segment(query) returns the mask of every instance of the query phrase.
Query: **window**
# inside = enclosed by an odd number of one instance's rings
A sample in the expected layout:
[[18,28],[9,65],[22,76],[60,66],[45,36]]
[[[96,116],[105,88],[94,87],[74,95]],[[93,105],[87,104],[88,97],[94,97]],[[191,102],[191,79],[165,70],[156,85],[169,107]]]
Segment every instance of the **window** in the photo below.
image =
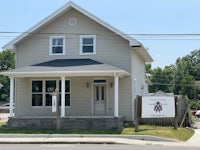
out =
[[96,54],[96,35],[80,35],[80,55]]
[[42,85],[43,87],[42,82],[43,81],[32,81],[32,106],[42,106],[43,104],[43,100],[42,99],[43,95],[42,91],[43,93]]
[[[52,106],[52,96],[49,94],[52,93],[57,88],[59,88],[60,99],[61,97],[61,81],[59,80],[43,80],[37,81],[33,80],[32,83],[32,106]],[[65,106],[70,106],[70,80],[65,80]]]
[[106,83],[106,80],[104,79],[97,79],[99,80],[94,80],[94,83]]
[[65,36],[50,36],[49,52],[50,55],[64,55],[65,53]]
[[46,87],[45,85],[46,91],[45,90],[46,104],[45,102],[46,106],[52,106],[52,96],[49,94],[52,93],[55,91],[56,87],[56,80],[47,80],[46,83]]

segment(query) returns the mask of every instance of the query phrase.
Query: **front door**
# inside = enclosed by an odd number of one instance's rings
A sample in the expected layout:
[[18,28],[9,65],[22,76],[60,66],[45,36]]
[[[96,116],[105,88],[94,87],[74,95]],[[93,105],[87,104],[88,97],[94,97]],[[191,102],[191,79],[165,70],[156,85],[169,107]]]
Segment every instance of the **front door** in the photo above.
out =
[[95,115],[105,115],[106,113],[106,84],[94,84],[94,109]]

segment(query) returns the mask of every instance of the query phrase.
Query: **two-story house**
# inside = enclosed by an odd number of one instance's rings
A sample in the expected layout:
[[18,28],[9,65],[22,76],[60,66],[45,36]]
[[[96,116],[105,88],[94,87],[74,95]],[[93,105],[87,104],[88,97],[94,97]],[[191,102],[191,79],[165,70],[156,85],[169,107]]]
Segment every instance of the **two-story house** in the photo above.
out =
[[14,114],[12,106],[10,109],[10,116],[8,125],[12,127],[37,127],[46,128],[55,127],[55,112],[52,112],[52,98],[51,93],[57,88],[60,96],[61,128],[120,128],[124,120],[129,121],[134,121],[134,104],[136,95],[144,94],[145,76],[145,63],[153,61],[151,57],[140,42],[125,34],[72,2],[69,2],[24,33],[7,44],[2,48],[14,51],[16,55],[16,69],[1,73],[3,75],[10,77],[10,103],[15,102],[15,109]]

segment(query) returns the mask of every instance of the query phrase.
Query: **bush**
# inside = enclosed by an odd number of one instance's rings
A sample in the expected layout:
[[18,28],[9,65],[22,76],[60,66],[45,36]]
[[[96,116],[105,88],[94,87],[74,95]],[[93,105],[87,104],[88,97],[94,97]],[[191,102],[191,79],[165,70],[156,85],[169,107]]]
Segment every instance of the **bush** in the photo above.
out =
[[190,106],[192,110],[200,110],[200,100],[191,100],[190,102]]
[[7,94],[2,94],[0,98],[0,99],[5,100],[9,97],[8,96]]

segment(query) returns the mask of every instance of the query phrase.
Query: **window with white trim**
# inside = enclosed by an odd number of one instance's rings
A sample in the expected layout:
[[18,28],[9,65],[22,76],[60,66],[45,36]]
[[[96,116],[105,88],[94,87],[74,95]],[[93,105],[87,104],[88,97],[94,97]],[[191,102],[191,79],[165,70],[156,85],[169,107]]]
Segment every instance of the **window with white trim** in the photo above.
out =
[[50,36],[49,43],[49,54],[52,55],[65,55],[65,36]]
[[32,106],[43,106],[43,81],[39,81],[41,80],[37,81],[32,81]]
[[[52,96],[49,94],[52,93],[57,87],[59,90],[59,96],[61,99],[61,80],[32,80],[32,106],[52,106]],[[65,80],[65,106],[70,106],[70,97],[71,93],[70,84],[70,80]]]
[[46,80],[45,83],[45,105],[48,106],[52,106],[52,96],[50,94],[54,92],[56,88],[56,80]]
[[96,54],[96,35],[80,35],[80,55],[83,55]]

